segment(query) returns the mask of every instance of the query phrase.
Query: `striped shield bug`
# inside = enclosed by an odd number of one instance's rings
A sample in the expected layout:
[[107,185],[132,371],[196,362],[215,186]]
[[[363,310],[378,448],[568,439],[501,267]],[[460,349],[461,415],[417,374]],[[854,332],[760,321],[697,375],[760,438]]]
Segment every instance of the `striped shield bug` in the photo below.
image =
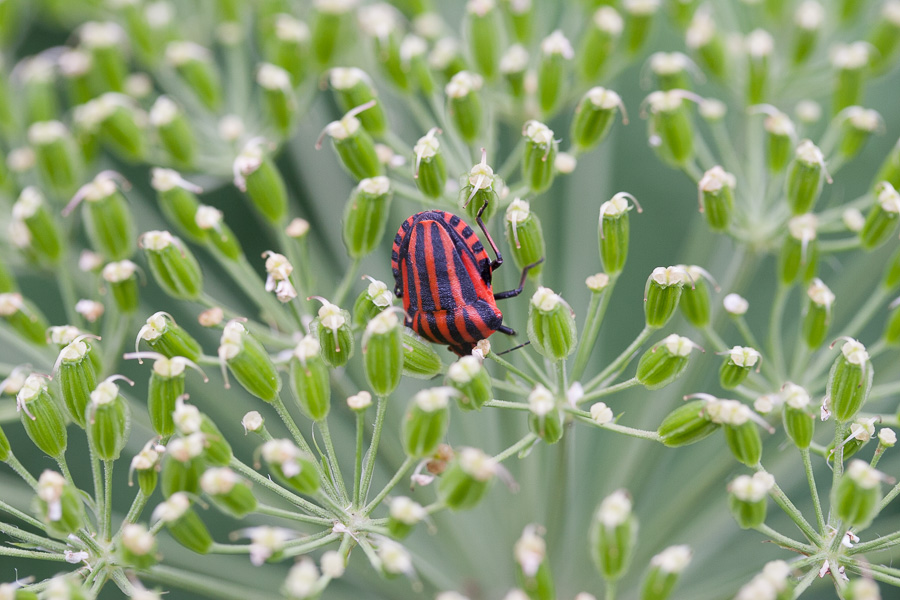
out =
[[452,351],[461,356],[470,354],[477,342],[499,331],[508,335],[516,335],[513,330],[502,324],[502,314],[495,301],[516,296],[522,292],[528,270],[543,261],[525,266],[517,289],[495,293],[492,289],[492,272],[503,264],[503,258],[480,217],[486,205],[479,210],[476,220],[497,259],[492,261],[475,232],[459,216],[440,210],[427,210],[411,216],[403,222],[395,237],[392,252],[392,269],[396,284],[394,293],[402,298],[406,315],[405,324],[431,342],[447,345]]

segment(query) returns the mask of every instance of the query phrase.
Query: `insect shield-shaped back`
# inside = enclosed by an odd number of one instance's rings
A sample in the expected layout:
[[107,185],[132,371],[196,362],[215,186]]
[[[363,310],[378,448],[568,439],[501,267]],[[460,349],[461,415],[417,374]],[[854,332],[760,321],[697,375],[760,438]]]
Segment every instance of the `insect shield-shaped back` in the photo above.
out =
[[469,354],[477,342],[490,336],[502,326],[502,315],[497,308],[491,285],[492,265],[487,253],[472,229],[456,215],[436,210],[414,214],[402,224],[395,238],[392,253],[392,268],[396,284],[395,293],[403,298],[407,325],[430,342],[447,345],[459,355]]

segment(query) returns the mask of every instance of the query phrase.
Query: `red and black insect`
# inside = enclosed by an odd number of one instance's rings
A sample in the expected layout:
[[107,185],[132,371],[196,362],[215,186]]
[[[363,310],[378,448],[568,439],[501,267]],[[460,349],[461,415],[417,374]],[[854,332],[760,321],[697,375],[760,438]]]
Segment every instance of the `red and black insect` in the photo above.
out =
[[476,343],[498,331],[513,336],[516,332],[502,324],[502,314],[495,301],[516,296],[522,292],[528,270],[536,265],[525,266],[518,288],[509,291],[494,293],[492,289],[492,272],[503,264],[503,259],[480,217],[484,207],[475,218],[497,258],[492,261],[474,231],[457,215],[439,210],[428,210],[409,217],[400,227],[395,237],[392,252],[392,264],[396,295],[402,298],[406,315],[405,324],[430,341],[446,345],[459,356],[470,354]]

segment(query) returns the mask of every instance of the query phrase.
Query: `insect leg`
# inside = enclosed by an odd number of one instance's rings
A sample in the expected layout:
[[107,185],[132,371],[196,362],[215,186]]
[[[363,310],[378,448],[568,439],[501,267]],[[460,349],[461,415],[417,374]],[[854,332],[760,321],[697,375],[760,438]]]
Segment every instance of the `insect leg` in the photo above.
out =
[[526,346],[530,344],[532,342],[528,341],[527,341],[523,343],[506,350],[498,353],[496,354],[499,356],[510,353],[516,350]]
[[536,262],[526,266],[523,270],[518,287],[512,290],[501,292],[494,293],[494,300],[500,300],[514,297],[522,293],[529,270],[544,262],[544,258],[543,257]]
[[476,221],[483,232],[489,244],[493,250],[497,258],[497,259],[491,262],[491,270],[493,271],[503,264],[503,259],[501,254],[486,227],[481,217],[489,204],[484,203],[478,211],[476,215]]
[[502,325],[496,330],[507,335],[513,336],[518,335],[516,331],[504,325]]

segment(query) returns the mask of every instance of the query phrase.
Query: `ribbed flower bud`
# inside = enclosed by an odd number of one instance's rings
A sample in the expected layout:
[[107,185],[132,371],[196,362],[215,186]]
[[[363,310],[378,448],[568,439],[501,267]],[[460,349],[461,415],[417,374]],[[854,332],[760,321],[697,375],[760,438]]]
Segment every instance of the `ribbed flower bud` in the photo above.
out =
[[169,497],[179,492],[185,492],[191,494],[199,494],[199,479],[205,466],[203,462],[203,455],[205,447],[205,436],[198,431],[187,435],[170,439],[165,449],[161,472],[161,489],[164,497]]
[[747,82],[747,92],[748,104],[753,105],[758,104],[764,100],[768,91],[769,67],[770,58],[774,50],[774,39],[770,33],[764,29],[755,29],[748,34],[744,41],[748,59]]
[[688,56],[679,52],[655,52],[649,57],[647,65],[655,77],[658,89],[665,91],[676,89],[690,90],[692,86],[690,75],[691,70],[696,71],[696,67]]
[[83,200],[83,217],[88,234],[89,241],[96,251],[104,255],[111,260],[121,260],[132,255],[136,246],[135,226],[127,201],[117,185],[117,180],[122,181],[119,174],[109,171],[103,171],[96,176],[93,181],[81,187],[63,212],[66,216]]
[[307,335],[298,343],[293,352],[290,366],[291,384],[295,399],[304,415],[314,421],[320,422],[326,418],[330,409],[330,402],[331,392],[328,366],[323,358],[320,343],[314,336]]
[[394,538],[401,539],[405,537],[412,531],[413,527],[427,517],[427,513],[423,507],[408,497],[402,496],[393,498],[390,502],[389,511],[389,517],[387,525],[389,531]]
[[736,400],[717,400],[707,404],[707,412],[712,420],[723,425],[727,443],[736,459],[747,466],[754,467],[760,462],[762,450],[762,441],[755,421],[757,418],[750,407]]
[[157,284],[170,296],[180,299],[196,299],[202,291],[203,280],[202,271],[194,255],[183,242],[167,231],[148,231],[141,235],[139,242],[145,253],[151,271]]
[[880,485],[883,475],[864,461],[855,459],[848,466],[843,476],[834,491],[833,504],[837,516],[849,527],[860,528],[868,524],[875,515],[880,497]]
[[616,275],[622,271],[627,258],[630,233],[629,218],[628,214],[631,208],[627,200],[631,199],[639,213],[643,211],[632,196],[625,192],[619,192],[608,201],[603,203],[600,208],[599,231],[599,249],[601,261],[605,272],[611,276]]
[[835,360],[829,373],[826,389],[826,395],[829,399],[831,411],[839,422],[845,423],[853,419],[867,399],[871,389],[874,372],[869,356],[865,348],[860,342],[847,338],[841,349],[841,353]]
[[895,0],[889,0],[882,5],[881,18],[874,20],[868,41],[873,50],[872,65],[876,70],[881,71],[889,67],[896,56],[896,52],[900,45],[900,4]]
[[[857,418],[849,425],[849,432],[845,438],[839,442],[841,449],[841,459],[844,461],[855,454],[875,436],[876,432],[875,425],[878,417],[872,417],[868,418]],[[827,455],[829,460],[833,461],[836,455],[835,444],[832,442],[827,448]]]
[[558,143],[554,138],[553,132],[544,124],[534,120],[530,120],[523,126],[523,136],[525,140],[522,169],[524,180],[533,193],[540,193],[548,189],[552,183],[555,173],[555,161],[558,149]]
[[441,131],[433,127],[426,135],[419,139],[413,149],[416,157],[414,169],[414,176],[418,189],[426,196],[430,198],[437,198],[442,197],[447,180],[447,171],[440,144],[436,136]]
[[683,286],[681,297],[679,303],[680,310],[686,319],[694,326],[702,329],[708,325],[710,317],[710,293],[708,288],[707,279],[711,282],[718,292],[718,287],[710,273],[698,265],[681,265],[693,285],[688,287]]
[[669,267],[657,267],[652,272],[645,287],[645,318],[647,326],[654,328],[662,328],[673,315],[679,304],[682,289],[688,276],[684,268],[680,266],[671,266]]
[[166,46],[165,53],[166,60],[176,71],[182,80],[204,106],[212,111],[218,110],[222,103],[222,88],[219,74],[210,50],[193,42],[180,40],[171,42]]
[[676,379],[683,373],[687,366],[691,350],[698,346],[689,339],[672,333],[658,344],[644,353],[639,360],[635,377],[646,389],[659,389],[668,385]]
[[383,236],[389,213],[392,195],[389,179],[383,175],[361,180],[352,193],[345,207],[343,218],[343,234],[344,242],[350,256],[354,258],[360,258],[370,253],[377,247]]
[[47,344],[46,335],[48,324],[44,316],[32,302],[17,292],[0,294],[0,317],[19,334],[34,344],[43,345]]
[[532,431],[548,444],[557,443],[563,436],[563,416],[557,404],[556,398],[553,393],[540,384],[531,391],[528,397],[529,414],[529,425]]
[[129,485],[131,485],[131,475],[136,473],[139,487],[144,496],[149,497],[156,488],[158,480],[158,474],[160,467],[160,456],[158,447],[151,441],[136,455],[131,459],[129,474]]
[[281,174],[267,150],[268,144],[263,138],[255,138],[246,144],[233,163],[234,185],[246,194],[258,211],[273,224],[281,224],[287,213],[287,192],[285,183]]
[[154,509],[151,520],[155,522],[160,521],[164,523],[174,539],[185,547],[199,554],[207,554],[213,544],[213,540],[204,523],[192,508],[188,494],[181,491],[172,495]]
[[196,242],[204,242],[207,234],[196,224],[196,214],[200,204],[196,194],[202,192],[202,188],[187,181],[175,170],[161,168],[152,168],[151,186],[157,191],[157,197],[161,208],[166,218],[178,228],[179,232]]
[[566,85],[568,62],[574,58],[574,49],[561,30],[556,30],[541,41],[541,58],[538,68],[538,95],[539,105],[543,114],[550,114],[557,105]]
[[293,489],[303,494],[310,495],[314,494],[318,491],[320,484],[319,477],[314,463],[297,448],[290,440],[282,439],[276,439],[265,442],[261,449],[262,456],[272,472],[278,479]]
[[36,374],[30,374],[16,396],[17,409],[24,427],[29,437],[41,451],[55,458],[62,458],[67,445],[67,437],[65,417],[57,402],[52,398],[49,392],[46,378]]
[[815,49],[826,14],[824,9],[820,3],[814,0],[805,0],[798,5],[795,11],[793,21],[795,27],[794,34],[792,58],[795,64],[799,64],[805,62]]
[[819,278],[814,278],[807,290],[808,301],[805,308],[805,313],[801,327],[804,341],[809,348],[817,348],[825,341],[832,318],[832,309],[835,299],[834,293]]
[[514,44],[508,48],[501,58],[499,66],[501,72],[507,84],[511,96],[519,102],[524,98],[526,92],[525,85],[525,79],[528,72],[529,60],[529,55],[527,49],[523,46],[519,44]]
[[791,285],[798,277],[805,283],[809,283],[814,278],[817,267],[819,253],[817,239],[818,220],[811,212],[791,218],[788,224],[788,234],[784,240],[779,258],[778,267],[779,277],[782,283]]
[[453,510],[463,510],[472,508],[482,499],[497,471],[498,467],[496,461],[479,449],[468,447],[459,450],[455,458],[441,476],[438,491],[438,495],[444,503]]
[[590,529],[590,542],[591,554],[596,567],[603,578],[609,581],[614,581],[620,578],[627,570],[633,553],[637,537],[638,523],[632,511],[632,501],[629,494],[624,490],[617,490],[604,499],[594,513]]
[[402,374],[404,355],[402,331],[402,325],[394,310],[386,310],[372,318],[366,328],[363,338],[363,346],[364,362],[367,380],[373,393],[382,397],[389,395],[398,385]]
[[534,264],[528,271],[528,277],[537,277],[543,266],[540,262],[544,257],[546,253],[543,233],[540,221],[537,216],[530,209],[530,205],[527,201],[515,198],[506,209],[505,217],[507,238],[514,261],[518,268],[523,269]]
[[571,129],[571,136],[573,144],[581,151],[587,151],[599,144],[609,133],[618,111],[621,110],[623,123],[627,124],[628,120],[621,97],[615,92],[606,88],[597,86],[589,89],[581,99],[576,107]]
[[137,569],[145,569],[157,563],[157,545],[156,538],[143,524],[128,523],[123,525],[121,532],[121,543],[119,547],[119,555],[124,564]]
[[175,430],[175,424],[172,413],[176,410],[177,400],[184,395],[185,385],[185,367],[190,366],[199,370],[197,366],[190,360],[180,356],[169,358],[162,356],[158,356],[153,363],[148,389],[148,410],[153,428],[161,437],[171,436]]
[[239,519],[256,510],[257,500],[249,486],[233,471],[226,467],[207,469],[200,478],[200,487],[213,501],[220,509],[234,517]]
[[719,375],[720,385],[725,389],[733,389],[742,383],[746,378],[754,367],[759,368],[758,364],[761,360],[761,355],[759,351],[750,347],[735,346],[723,354],[726,358],[721,367]]
[[521,536],[514,545],[514,556],[516,563],[516,576],[525,597],[543,600],[556,597],[552,575],[547,554],[546,542],[542,536],[544,532],[542,527],[535,525],[526,525]]
[[696,11],[686,32],[686,44],[696,55],[702,65],[718,79],[725,79],[728,73],[728,61],[725,41],[712,16],[712,11],[706,6]]
[[460,358],[450,366],[447,372],[447,383],[458,391],[457,399],[460,407],[464,410],[480,409],[487,402],[493,398],[493,393],[490,375],[477,357],[469,355]]
[[685,102],[687,92],[683,90],[672,90],[668,91],[657,91],[650,94],[645,101],[649,109],[650,144],[657,149],[662,159],[675,166],[680,166],[685,164],[693,158],[693,126]]
[[85,523],[85,515],[79,491],[59,473],[49,470],[44,470],[39,478],[34,503],[36,510],[47,527],[48,532],[55,537],[64,538],[82,528]]
[[403,369],[403,374],[420,379],[430,379],[441,373],[443,369],[443,363],[440,356],[434,349],[434,345],[422,338],[411,329],[407,327],[403,329],[403,348],[404,352]]
[[[370,77],[361,69],[354,67],[340,67],[329,70],[329,82],[331,87],[335,92],[340,106],[345,112],[357,107],[377,100],[378,96]],[[373,106],[359,113],[358,118],[364,129],[370,134],[377,137],[382,136],[387,129],[386,117],[380,103],[376,102]]]
[[281,380],[269,355],[259,341],[253,337],[240,321],[231,320],[224,327],[217,353],[224,369],[226,365],[233,375],[244,388],[253,395],[267,402],[272,402],[277,396],[281,387]]
[[136,311],[140,302],[136,272],[138,266],[128,259],[116,262],[107,263],[103,269],[101,275],[111,292],[117,307],[122,313],[132,313]]
[[736,180],[733,174],[726,172],[721,166],[716,166],[705,172],[698,184],[700,209],[704,215],[712,231],[725,231],[729,227],[734,207],[734,191]]
[[640,596],[641,600],[666,600],[671,594],[679,579],[681,574],[690,564],[692,557],[692,550],[686,545],[677,545],[668,547],[653,557],[650,562],[650,568],[644,579]]
[[577,55],[579,62],[579,72],[583,81],[588,82],[596,80],[612,55],[624,28],[624,21],[620,14],[611,6],[600,6],[592,15],[582,39],[581,45]]
[[284,135],[289,132],[298,108],[297,101],[294,91],[290,73],[280,66],[269,63],[262,63],[258,68],[256,74],[256,82],[259,86],[264,103],[264,111],[268,120],[278,132]]
[[87,415],[87,409],[90,402],[90,393],[95,389],[97,382],[98,370],[92,357],[99,352],[86,338],[93,336],[80,335],[67,345],[61,349],[54,368],[63,400],[70,418],[81,427],[85,426]]
[[267,61],[284,69],[290,74],[293,88],[301,83],[309,68],[309,53],[310,31],[306,23],[289,14],[279,12],[272,20],[271,28],[264,38],[263,49]]
[[815,419],[810,410],[810,397],[808,392],[801,386],[788,382],[782,388],[780,395],[784,401],[783,414],[783,421],[786,433],[798,448],[802,449],[809,448],[814,432]]
[[0,462],[7,462],[12,455],[11,448],[8,438],[0,427]]
[[99,383],[96,389],[91,392],[91,404],[88,410],[87,430],[89,441],[97,457],[106,461],[117,460],[127,440],[130,429],[130,412],[126,402],[119,392],[118,386],[113,382],[117,379],[125,379],[121,376],[115,375]]
[[182,356],[194,361],[200,357],[202,350],[199,343],[185,330],[175,322],[172,316],[167,313],[160,311],[150,316],[139,331],[136,340],[136,349],[141,339],[145,341],[154,351],[170,358]]
[[29,247],[37,256],[40,260],[49,263],[54,263],[59,259],[62,249],[62,243],[59,230],[54,218],[47,207],[45,198],[37,187],[29,186],[22,191],[12,208],[12,220],[23,223],[29,234],[30,243]]
[[401,439],[405,452],[411,457],[418,458],[424,458],[432,455],[444,439],[449,423],[449,402],[451,397],[456,395],[456,391],[449,387],[438,387],[423,390],[417,393],[413,398],[407,410],[402,424]]
[[454,75],[445,87],[445,93],[447,97],[448,112],[458,132],[467,143],[474,143],[480,134],[483,115],[482,101],[478,93],[484,82],[479,75],[466,71],[460,71]]
[[471,219],[475,220],[484,206],[483,220],[487,221],[493,216],[499,204],[498,192],[503,188],[503,182],[494,172],[492,168],[487,162],[487,154],[483,148],[481,161],[473,166],[461,182],[459,197],[461,204]]
[[728,486],[729,496],[729,506],[734,517],[740,527],[744,529],[749,529],[759,527],[764,523],[767,511],[767,495],[774,485],[775,481],[771,474],[764,472],[757,472],[753,476],[743,475],[739,476],[730,482]]
[[773,108],[765,111],[767,115],[764,121],[764,128],[766,132],[767,144],[767,163],[770,170],[774,172],[780,172],[788,165],[793,153],[796,136],[796,129],[790,118],[785,114]]
[[[848,107],[861,104],[867,68],[871,62],[871,49],[866,42],[854,42],[849,44],[837,44],[831,49],[830,56],[831,64],[835,71],[835,80],[832,104],[832,109],[835,114]],[[856,3],[847,3],[852,5]]]
[[469,0],[466,11],[465,26],[467,30],[470,52],[477,70],[488,79],[493,79],[496,73],[499,59],[502,27],[494,0]]
[[841,111],[844,118],[841,124],[842,136],[838,148],[838,154],[846,160],[856,156],[873,133],[884,127],[883,119],[877,111],[857,106],[851,106]]
[[323,131],[317,143],[319,149],[323,138],[326,134],[331,138],[333,146],[341,162],[348,172],[359,180],[376,177],[383,174],[383,167],[378,157],[372,137],[362,126],[357,116],[378,105],[374,99],[350,109],[340,120],[330,122]]
[[28,142],[34,150],[34,159],[42,180],[47,183],[56,196],[66,197],[74,193],[82,178],[82,173],[84,168],[82,156],[71,133],[63,123],[54,120],[32,123],[27,132]]
[[186,115],[181,107],[168,96],[162,95],[157,98],[150,110],[149,119],[159,141],[165,151],[178,166],[187,167],[193,165],[197,144],[195,135]]
[[146,131],[147,115],[133,98],[119,93],[109,92],[74,108],[74,118],[77,125],[87,133],[96,135],[99,140],[117,155],[130,162],[145,160],[148,145]]
[[370,282],[365,291],[361,293],[354,304],[353,313],[353,322],[364,327],[373,317],[392,305],[394,301],[394,296],[392,292],[384,282],[369,277]]
[[573,352],[576,344],[577,334],[574,318],[574,313],[571,308],[560,295],[545,287],[539,287],[533,296],[529,305],[529,313],[527,331],[529,339],[537,351],[544,356],[553,360],[559,360],[563,359]]
[[357,0],[318,0],[313,3],[315,8],[312,19],[311,32],[311,45],[314,57],[321,64],[328,64],[340,47],[340,43],[348,33],[353,21],[353,12],[357,4]]
[[859,233],[862,247],[867,250],[871,250],[883,244],[893,235],[900,217],[900,193],[888,181],[882,181],[875,185],[876,202],[867,216],[864,224]]

